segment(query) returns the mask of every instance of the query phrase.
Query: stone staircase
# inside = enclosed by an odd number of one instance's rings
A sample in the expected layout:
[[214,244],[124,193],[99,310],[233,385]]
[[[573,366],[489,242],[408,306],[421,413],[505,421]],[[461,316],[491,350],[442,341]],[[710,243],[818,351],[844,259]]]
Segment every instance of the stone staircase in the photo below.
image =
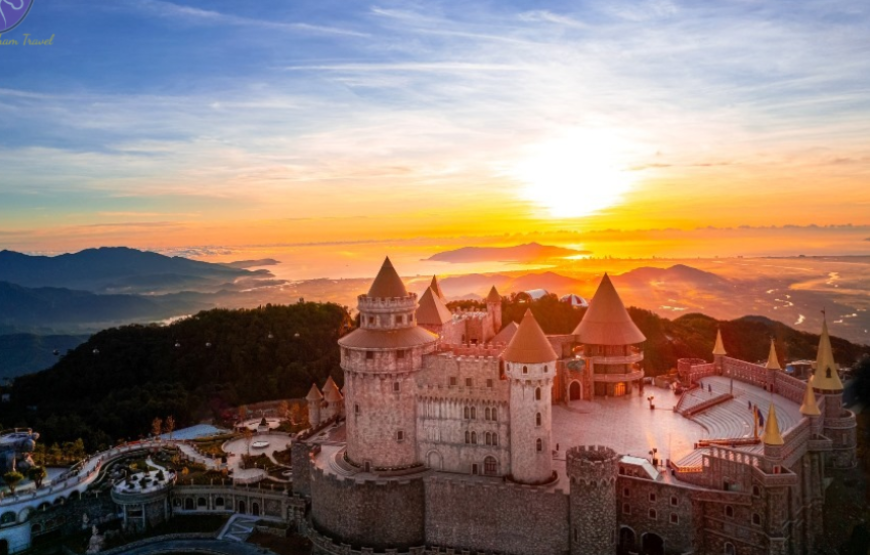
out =
[[236,514],[231,517],[218,535],[218,539],[237,542],[241,543],[246,541],[254,530],[255,525],[259,518],[247,515]]

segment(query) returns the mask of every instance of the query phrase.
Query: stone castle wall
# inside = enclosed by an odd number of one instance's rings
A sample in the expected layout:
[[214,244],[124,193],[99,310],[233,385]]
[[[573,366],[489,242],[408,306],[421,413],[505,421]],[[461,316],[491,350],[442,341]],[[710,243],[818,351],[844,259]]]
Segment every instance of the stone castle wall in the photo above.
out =
[[444,476],[432,476],[425,479],[426,526],[426,545],[448,546],[460,550],[493,552],[516,555],[550,555],[568,553],[568,496],[560,490],[551,491],[542,487],[526,486],[479,478],[472,479]]
[[388,479],[373,481],[357,481],[326,474],[320,469],[314,468],[311,478],[311,519],[315,529],[338,541],[359,547],[367,547],[379,550],[389,548],[406,549],[424,544],[424,516],[427,512],[425,504],[423,479]]

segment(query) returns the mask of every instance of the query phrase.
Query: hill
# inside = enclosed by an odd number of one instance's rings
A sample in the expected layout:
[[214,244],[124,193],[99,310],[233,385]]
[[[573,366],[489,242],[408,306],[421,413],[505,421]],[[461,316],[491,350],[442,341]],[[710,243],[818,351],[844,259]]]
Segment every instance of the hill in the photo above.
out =
[[347,328],[347,313],[335,304],[300,303],[288,306],[267,306],[256,309],[210,310],[166,326],[134,325],[100,331],[57,362],[52,368],[16,379],[12,388],[12,402],[0,405],[0,421],[6,426],[31,426],[43,433],[49,443],[82,437],[90,449],[114,443],[119,438],[136,438],[147,430],[153,417],[173,415],[181,427],[220,414],[226,407],[275,398],[304,396],[312,382],[322,383],[328,374],[340,379],[338,338]]
[[[9,334],[0,336],[0,378],[12,378],[49,368],[57,362],[59,356],[65,355],[67,351],[73,349],[88,339],[89,335],[48,335],[44,336],[31,334]],[[53,353],[57,351],[57,356]]]
[[214,264],[122,247],[104,247],[51,257],[45,256],[32,256],[8,250],[0,251],[0,280],[29,287],[49,287],[75,289],[99,293],[138,293],[175,292],[183,290],[216,290],[238,278],[255,276],[272,277],[268,271],[262,270],[254,272],[221,264]]
[[503,262],[529,263],[580,255],[589,254],[589,251],[578,250],[554,246],[543,245],[536,243],[530,243],[506,247],[466,247],[434,254],[426,260],[456,263]]

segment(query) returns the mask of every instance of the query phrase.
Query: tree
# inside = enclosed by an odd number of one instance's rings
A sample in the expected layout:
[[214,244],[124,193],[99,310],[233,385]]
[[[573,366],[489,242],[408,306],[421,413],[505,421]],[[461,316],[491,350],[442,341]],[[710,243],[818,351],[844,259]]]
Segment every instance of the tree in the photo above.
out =
[[290,410],[290,417],[291,423],[296,424],[300,423],[301,413],[300,406],[295,402]]
[[3,479],[13,495],[15,494],[15,488],[18,484],[18,483],[24,479],[24,475],[17,471],[13,470],[4,474]]
[[163,420],[159,417],[155,417],[152,422],[152,426],[151,430],[154,437],[160,436],[162,430]]
[[287,418],[290,410],[289,404],[286,400],[282,400],[277,407],[277,413],[280,418],[285,419]]
[[172,440],[172,435],[175,429],[175,421],[174,416],[170,415],[165,418],[163,428],[165,433],[169,435],[169,439]]
[[46,477],[47,473],[46,469],[42,466],[33,466],[27,471],[28,478],[35,482],[37,488],[41,488],[43,481]]

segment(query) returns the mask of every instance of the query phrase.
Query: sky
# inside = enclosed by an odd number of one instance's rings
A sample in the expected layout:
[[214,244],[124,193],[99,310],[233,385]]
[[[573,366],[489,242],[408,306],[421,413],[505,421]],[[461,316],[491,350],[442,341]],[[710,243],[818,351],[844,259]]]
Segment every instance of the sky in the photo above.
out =
[[[424,2],[116,0],[37,0],[23,23],[0,38],[0,248],[53,254],[106,245],[123,245],[203,258],[228,259],[282,253],[334,275],[346,262],[398,250],[410,260],[462,245],[516,244],[533,240],[582,248],[602,256],[684,256],[814,254],[870,254],[870,9],[866,0],[769,2],[747,0],[697,1],[428,1]],[[50,45],[27,45],[25,40],[52,40]]]

